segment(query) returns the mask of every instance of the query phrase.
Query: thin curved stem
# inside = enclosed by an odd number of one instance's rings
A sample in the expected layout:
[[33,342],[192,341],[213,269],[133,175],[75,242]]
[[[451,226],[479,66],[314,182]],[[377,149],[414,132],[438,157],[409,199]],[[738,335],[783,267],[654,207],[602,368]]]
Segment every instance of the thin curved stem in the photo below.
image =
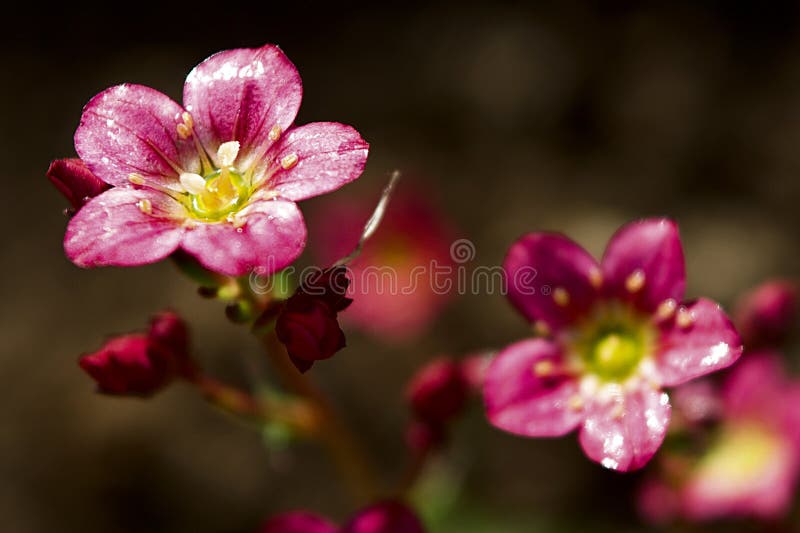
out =
[[367,502],[377,497],[380,493],[379,482],[374,470],[368,460],[364,449],[345,423],[327,397],[313,382],[308,376],[301,373],[296,369],[289,358],[284,346],[278,340],[273,330],[263,336],[263,342],[266,352],[279,376],[287,388],[306,399],[316,411],[319,424],[319,438],[327,447],[353,494],[361,502]]

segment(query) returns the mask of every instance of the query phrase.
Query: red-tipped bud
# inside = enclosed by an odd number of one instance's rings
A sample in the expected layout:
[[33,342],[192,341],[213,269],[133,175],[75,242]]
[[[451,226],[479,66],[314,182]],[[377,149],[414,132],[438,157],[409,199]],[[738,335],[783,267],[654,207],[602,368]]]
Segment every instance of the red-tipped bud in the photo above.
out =
[[770,347],[777,347],[789,336],[796,324],[798,313],[798,287],[792,282],[777,280],[764,283],[756,287],[742,297],[736,307],[735,321],[747,349]]
[[408,385],[406,394],[412,409],[417,418],[423,421],[434,424],[444,424],[459,413],[464,407],[469,391],[468,385],[460,363],[448,358],[440,358],[429,363],[416,373]]
[[75,209],[79,209],[87,202],[111,187],[94,175],[79,158],[54,160],[51,164],[46,175],[51,182],[67,199]]
[[335,267],[321,272],[304,281],[303,285],[287,301],[276,322],[276,333],[278,338],[285,346],[290,357],[299,371],[305,372],[318,360],[328,359],[345,346],[345,336],[338,323],[338,312],[347,307],[352,301],[344,296],[348,283],[344,267]]
[[148,396],[160,390],[178,377],[189,377],[195,373],[195,367],[188,353],[188,335],[185,324],[178,316],[170,312],[163,312],[153,318],[148,334],[131,334],[115,337],[109,340],[96,352],[82,356],[78,364],[97,384],[99,392],[115,395]]

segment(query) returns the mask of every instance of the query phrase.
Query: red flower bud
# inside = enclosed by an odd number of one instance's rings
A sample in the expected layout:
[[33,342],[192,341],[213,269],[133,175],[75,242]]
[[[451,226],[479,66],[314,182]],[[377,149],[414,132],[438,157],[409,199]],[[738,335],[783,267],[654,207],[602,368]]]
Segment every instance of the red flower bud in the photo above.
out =
[[67,199],[75,209],[79,209],[92,198],[111,187],[94,175],[79,158],[54,160],[45,175],[52,183]]
[[407,388],[407,397],[414,413],[420,420],[435,424],[442,424],[448,421],[462,410],[465,404],[469,390],[468,384],[461,365],[449,358],[440,358],[429,363],[420,370],[412,379]]
[[339,325],[337,316],[338,312],[346,308],[352,301],[344,296],[348,283],[345,267],[335,267],[320,272],[308,278],[286,303],[276,322],[276,333],[278,338],[285,346],[290,357],[299,371],[304,372],[311,368],[315,361],[329,358],[345,346],[345,336]]
[[788,337],[797,320],[798,308],[797,296],[798,288],[792,282],[776,280],[761,284],[743,296],[736,307],[735,320],[744,343],[747,349],[770,347],[777,347]]
[[188,377],[195,373],[195,366],[188,354],[188,335],[185,324],[178,316],[170,312],[163,312],[153,318],[148,334],[131,334],[115,337],[109,340],[96,352],[82,356],[78,364],[97,384],[99,392],[115,395],[147,396],[156,392],[178,377]]

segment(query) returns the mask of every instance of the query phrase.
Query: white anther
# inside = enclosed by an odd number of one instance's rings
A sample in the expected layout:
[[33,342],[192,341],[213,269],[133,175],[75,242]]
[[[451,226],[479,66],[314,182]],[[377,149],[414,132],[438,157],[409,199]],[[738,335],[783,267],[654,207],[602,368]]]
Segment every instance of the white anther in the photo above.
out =
[[633,293],[639,292],[644,286],[646,281],[645,274],[643,270],[637,269],[628,276],[625,281],[625,287],[628,292]]
[[661,302],[658,306],[655,313],[656,319],[660,321],[664,321],[670,319],[675,313],[677,309],[677,303],[675,299],[670,298]]
[[152,204],[150,200],[146,199],[140,199],[136,204],[140,211],[145,214],[152,214]]
[[280,137],[282,133],[282,127],[276,124],[270,130],[268,134],[268,136],[269,140],[274,141],[272,142],[277,141]]
[[282,169],[288,170],[292,168],[297,164],[299,159],[297,154],[292,153],[282,158],[280,162]]
[[190,193],[196,195],[203,193],[205,191],[206,181],[202,176],[194,173],[182,173],[179,179],[182,186]]
[[240,148],[240,143],[237,141],[228,141],[220,145],[217,152],[217,156],[219,163],[222,167],[228,167],[233,166]]

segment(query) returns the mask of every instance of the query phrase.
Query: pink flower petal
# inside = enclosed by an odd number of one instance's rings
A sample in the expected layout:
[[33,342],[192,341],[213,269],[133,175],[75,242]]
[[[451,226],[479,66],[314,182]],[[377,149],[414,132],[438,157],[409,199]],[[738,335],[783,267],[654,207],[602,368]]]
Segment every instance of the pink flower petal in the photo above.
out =
[[607,398],[597,398],[588,405],[586,419],[580,432],[580,443],[587,456],[607,468],[620,471],[629,471],[641,468],[651,459],[663,441],[669,421],[671,410],[667,394],[646,385],[638,389],[623,392],[618,396]]
[[271,518],[262,527],[259,533],[337,533],[337,527],[327,520],[317,515],[306,512],[297,511],[288,513]]
[[424,528],[417,517],[408,507],[401,503],[393,501],[389,501],[373,505],[361,511],[342,528],[340,533],[425,533]]
[[[150,189],[112,188],[91,200],[71,219],[66,231],[64,243],[66,254],[71,261],[80,267],[109,266],[131,266],[152,263],[167,257],[177,248],[184,231],[181,225],[185,212],[182,206],[165,194]],[[149,203],[150,214],[145,214],[140,207],[140,202]]]
[[[554,343],[544,339],[529,339],[515,343],[501,351],[490,364],[486,372],[483,390],[488,420],[498,428],[517,434],[534,437],[564,435],[577,427],[583,418],[583,412],[570,406],[570,401],[578,396],[578,382],[571,376],[565,375],[559,368],[562,361],[561,349]],[[542,371],[539,376],[534,368],[538,365],[542,368],[550,368],[553,373]]]
[[781,355],[771,352],[749,352],[730,371],[725,380],[722,393],[726,416],[733,418],[738,418],[749,415],[758,418],[764,417],[769,418],[779,412],[786,399],[784,395],[789,381],[782,366]]
[[184,110],[167,96],[153,89],[139,85],[125,84],[110,88],[95,96],[85,107],[75,137],[76,150],[89,169],[101,179],[114,186],[130,186],[130,174],[139,174],[148,182],[161,186],[179,190],[177,177],[181,171],[200,172],[199,161],[192,139],[182,139],[176,130]]
[[261,156],[273,142],[269,137],[287,130],[294,120],[302,100],[302,82],[296,68],[277,46],[268,45],[255,49],[237,49],[220,52],[208,58],[193,69],[187,77],[184,87],[184,104],[193,116],[196,134],[214,161],[220,144],[229,141],[239,141],[241,145],[237,166],[245,171]]
[[[662,384],[669,386],[678,385],[695,378],[729,366],[738,359],[742,352],[742,344],[739,336],[730,320],[715,302],[705,299],[700,299],[677,312],[677,316],[663,326],[657,348],[656,365]],[[689,321],[683,323],[681,315]]]
[[686,278],[683,252],[676,223],[667,219],[648,219],[624,225],[610,240],[601,263],[606,293],[631,302],[644,311],[653,311],[666,299],[682,300],[685,289]]
[[554,330],[573,321],[576,317],[586,312],[593,304],[598,294],[595,286],[599,280],[600,270],[594,258],[580,246],[560,234],[544,233],[534,233],[522,237],[511,246],[503,264],[508,286],[508,299],[530,322],[541,321]]
[[333,191],[354,180],[360,176],[365,166],[369,149],[369,145],[354,128],[343,124],[328,122],[316,122],[292,129],[273,147],[256,173],[257,176],[267,176],[267,187],[278,192],[283,198],[298,201]]
[[182,248],[197,258],[202,265],[212,271],[233,276],[245,275],[255,268],[262,274],[269,274],[286,267],[298,257],[304,248],[306,239],[306,227],[301,213],[295,203],[278,200],[266,200],[251,204],[238,213],[237,217],[246,220],[245,226],[237,228],[232,224],[224,222],[216,223],[202,223],[187,231],[182,243]]

